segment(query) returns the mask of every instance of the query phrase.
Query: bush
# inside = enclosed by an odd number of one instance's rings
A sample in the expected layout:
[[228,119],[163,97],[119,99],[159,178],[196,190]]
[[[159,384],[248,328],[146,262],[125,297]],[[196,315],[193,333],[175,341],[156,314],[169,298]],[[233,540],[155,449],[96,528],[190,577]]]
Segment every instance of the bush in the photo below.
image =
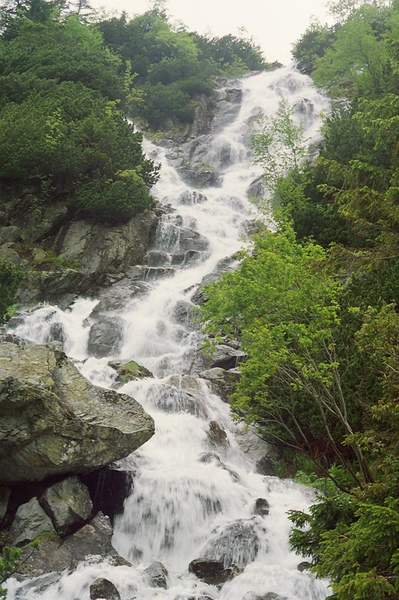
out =
[[134,170],[120,172],[115,180],[100,180],[92,181],[82,185],[74,200],[74,205],[78,212],[84,216],[100,222],[117,223],[125,222],[135,215],[154,205],[148,189],[142,177]]

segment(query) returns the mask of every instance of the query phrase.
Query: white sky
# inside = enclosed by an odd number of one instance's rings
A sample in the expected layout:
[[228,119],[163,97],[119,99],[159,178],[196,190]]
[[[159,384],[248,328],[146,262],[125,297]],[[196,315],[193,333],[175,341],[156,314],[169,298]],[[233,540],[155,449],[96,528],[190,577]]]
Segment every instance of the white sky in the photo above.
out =
[[[316,17],[323,21],[327,18],[326,0],[169,0],[167,4],[168,10],[172,17],[185,23],[191,29],[204,33],[211,33],[219,35],[230,33],[236,34],[239,28],[244,26],[257,43],[261,45],[268,60],[279,60],[283,62],[289,62],[292,45],[305,30],[312,17]],[[92,0],[93,6],[105,8],[108,12],[125,10],[131,15],[144,12],[149,6],[149,0]]]

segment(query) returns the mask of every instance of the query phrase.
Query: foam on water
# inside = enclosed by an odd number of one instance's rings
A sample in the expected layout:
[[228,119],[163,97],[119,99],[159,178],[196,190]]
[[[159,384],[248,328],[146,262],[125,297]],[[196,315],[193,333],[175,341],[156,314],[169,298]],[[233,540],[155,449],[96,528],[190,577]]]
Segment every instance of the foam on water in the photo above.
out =
[[[180,266],[170,277],[151,280],[148,294],[131,299],[117,314],[124,324],[124,338],[119,358],[135,360],[152,371],[156,377],[126,384],[121,391],[135,397],[156,420],[156,435],[122,464],[134,473],[134,490],[125,503],[123,514],[116,520],[113,539],[114,547],[133,563],[133,567],[114,567],[105,562],[87,561],[71,574],[65,573],[40,596],[42,600],[88,600],[90,583],[97,577],[106,577],[116,584],[123,600],[184,599],[205,596],[222,600],[241,600],[249,591],[259,595],[274,592],[289,600],[323,600],[328,594],[327,585],[296,569],[301,558],[291,552],[288,545],[289,525],[287,510],[305,509],[311,501],[311,492],[292,482],[255,473],[254,461],[242,452],[239,440],[243,432],[231,419],[228,406],[212,393],[204,380],[196,379],[197,388],[187,393],[183,377],[170,380],[170,376],[190,373],[200,335],[175,318],[175,307],[182,302],[189,303],[198,283],[215,270],[221,260],[231,256],[245,245],[245,223],[259,216],[247,197],[249,185],[261,175],[259,168],[253,165],[248,148],[249,127],[259,114],[274,115],[283,97],[298,108],[297,113],[311,142],[318,139],[321,113],[328,108],[326,100],[311,86],[311,80],[287,68],[270,73],[257,74],[240,81],[243,97],[240,111],[231,123],[214,133],[207,152],[206,162],[215,165],[222,175],[222,186],[200,190],[206,197],[183,203],[181,195],[198,191],[186,184],[168,161],[166,149],[145,141],[145,152],[162,165],[160,180],[154,189],[155,197],[174,208],[158,227],[155,250],[167,253],[177,252],[181,243],[181,226],[194,229],[206,243],[200,260]],[[111,387],[115,374],[108,364],[111,357],[97,359],[88,355],[89,317],[97,302],[82,298],[66,311],[48,305],[26,314],[16,329],[18,335],[40,343],[48,341],[51,324],[61,323],[65,334],[65,351],[74,359],[84,375],[97,385]],[[231,557],[245,565],[243,572],[220,590],[201,582],[187,571],[189,562],[205,553],[218,553],[227,543]],[[153,560],[161,560],[169,570],[169,590],[150,588],[142,571]],[[234,532],[236,527],[248,527],[257,541],[257,551],[237,547]],[[208,434],[210,421],[217,421],[227,432],[227,442],[221,447],[212,447]],[[39,597],[12,579],[9,583],[9,600],[35,600]],[[263,518],[252,515],[256,498],[266,498],[270,506],[270,514]]]

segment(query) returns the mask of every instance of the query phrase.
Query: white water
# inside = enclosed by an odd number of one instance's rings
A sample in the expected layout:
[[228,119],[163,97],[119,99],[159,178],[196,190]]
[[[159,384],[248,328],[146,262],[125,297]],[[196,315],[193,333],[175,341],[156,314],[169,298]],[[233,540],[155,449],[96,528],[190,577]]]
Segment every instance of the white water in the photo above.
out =
[[[115,567],[90,559],[71,574],[64,574],[58,583],[39,595],[42,600],[89,600],[89,584],[100,575],[116,583],[123,600],[183,599],[206,597],[223,600],[242,600],[249,591],[260,596],[273,591],[287,600],[324,600],[328,591],[326,584],[296,570],[301,558],[291,553],[288,546],[289,524],[287,510],[305,509],[311,500],[311,492],[292,482],[255,474],[254,459],[241,451],[237,440],[244,437],[230,417],[228,406],[210,392],[205,381],[183,379],[191,369],[199,341],[199,334],[175,320],[174,312],[177,302],[189,300],[202,278],[213,271],[221,259],[231,256],[245,244],[245,223],[258,215],[247,198],[247,188],[261,173],[252,165],[246,143],[250,121],[261,111],[268,115],[274,115],[283,96],[292,104],[302,103],[307,109],[301,114],[306,136],[313,140],[317,139],[321,112],[327,109],[327,102],[310,86],[310,80],[289,69],[249,77],[242,81],[243,99],[240,112],[233,122],[213,135],[206,161],[219,169],[221,156],[229,155],[229,166],[222,168],[222,186],[202,190],[208,200],[188,206],[181,203],[181,193],[194,190],[186,185],[166,158],[167,150],[146,142],[146,152],[162,164],[161,177],[154,191],[157,198],[175,209],[159,229],[157,249],[174,253],[179,244],[176,215],[180,215],[184,226],[193,228],[208,240],[209,244],[200,261],[177,270],[173,276],[152,282],[149,294],[129,301],[118,314],[124,321],[124,343],[118,358],[136,360],[154,372],[155,378],[127,384],[120,390],[135,397],[156,420],[156,433],[150,441],[123,462],[123,466],[135,472],[133,493],[126,501],[123,514],[116,520],[113,542],[116,549],[133,563],[133,567]],[[45,306],[27,315],[15,333],[37,342],[46,342],[52,323],[62,322],[66,335],[65,352],[76,361],[83,374],[95,384],[110,387],[116,374],[107,364],[112,357],[97,359],[87,354],[89,327],[87,320],[97,301],[80,299],[68,310]],[[259,541],[259,552],[241,574],[219,590],[203,583],[188,573],[188,562],[208,552],[220,532],[238,519],[252,528]],[[168,590],[151,588],[143,575],[144,568],[154,560],[161,560],[169,570]],[[216,421],[226,430],[229,443],[225,448],[210,448],[207,433],[210,421]],[[245,563],[254,547],[241,547],[231,539],[226,559]],[[267,517],[252,516],[256,498],[266,498],[270,504],[270,513]],[[178,383],[197,387],[190,406]],[[199,461],[202,454],[212,451],[218,454],[223,463]],[[13,600],[20,584],[10,581],[9,598]],[[39,597],[30,592],[17,597],[32,600]],[[169,381],[171,374],[179,377]]]

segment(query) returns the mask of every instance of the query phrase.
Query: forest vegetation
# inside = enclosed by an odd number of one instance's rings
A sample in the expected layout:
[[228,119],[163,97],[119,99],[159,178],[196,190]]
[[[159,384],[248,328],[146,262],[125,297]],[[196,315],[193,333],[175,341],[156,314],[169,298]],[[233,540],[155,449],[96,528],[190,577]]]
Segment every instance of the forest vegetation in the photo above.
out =
[[[153,205],[150,189],[157,180],[159,168],[143,154],[142,135],[132,123],[139,120],[141,128],[185,127],[192,122],[199,96],[214,94],[217,77],[270,68],[259,48],[249,39],[228,35],[221,38],[203,36],[171,23],[161,2],[156,2],[150,11],[130,19],[125,15],[107,18],[94,12],[85,0],[73,4],[62,0],[7,0],[0,5],[0,191],[3,204],[17,214],[33,212],[44,216],[48,208],[60,203],[67,204],[69,217],[80,217],[102,223],[123,223]],[[0,317],[5,316],[20,276],[16,269],[3,261],[0,265]]]
[[243,254],[240,267],[209,288],[203,316],[209,334],[239,338],[248,357],[241,367],[241,380],[235,391],[233,405],[237,416],[257,425],[259,433],[275,446],[288,474],[296,473],[299,481],[316,486],[319,495],[308,513],[294,512],[290,515],[295,526],[291,538],[292,547],[309,558],[314,574],[331,579],[334,600],[397,600],[399,596],[399,256],[399,164],[398,160],[399,118],[399,2],[350,2],[333,2],[337,23],[333,27],[313,23],[292,51],[299,68],[332,98],[332,105],[323,127],[323,138],[317,159],[306,158],[301,132],[292,119],[290,108],[283,103],[275,120],[254,136],[255,159],[265,167],[266,179],[272,184],[277,226],[276,232],[262,231],[255,237],[253,251]]

